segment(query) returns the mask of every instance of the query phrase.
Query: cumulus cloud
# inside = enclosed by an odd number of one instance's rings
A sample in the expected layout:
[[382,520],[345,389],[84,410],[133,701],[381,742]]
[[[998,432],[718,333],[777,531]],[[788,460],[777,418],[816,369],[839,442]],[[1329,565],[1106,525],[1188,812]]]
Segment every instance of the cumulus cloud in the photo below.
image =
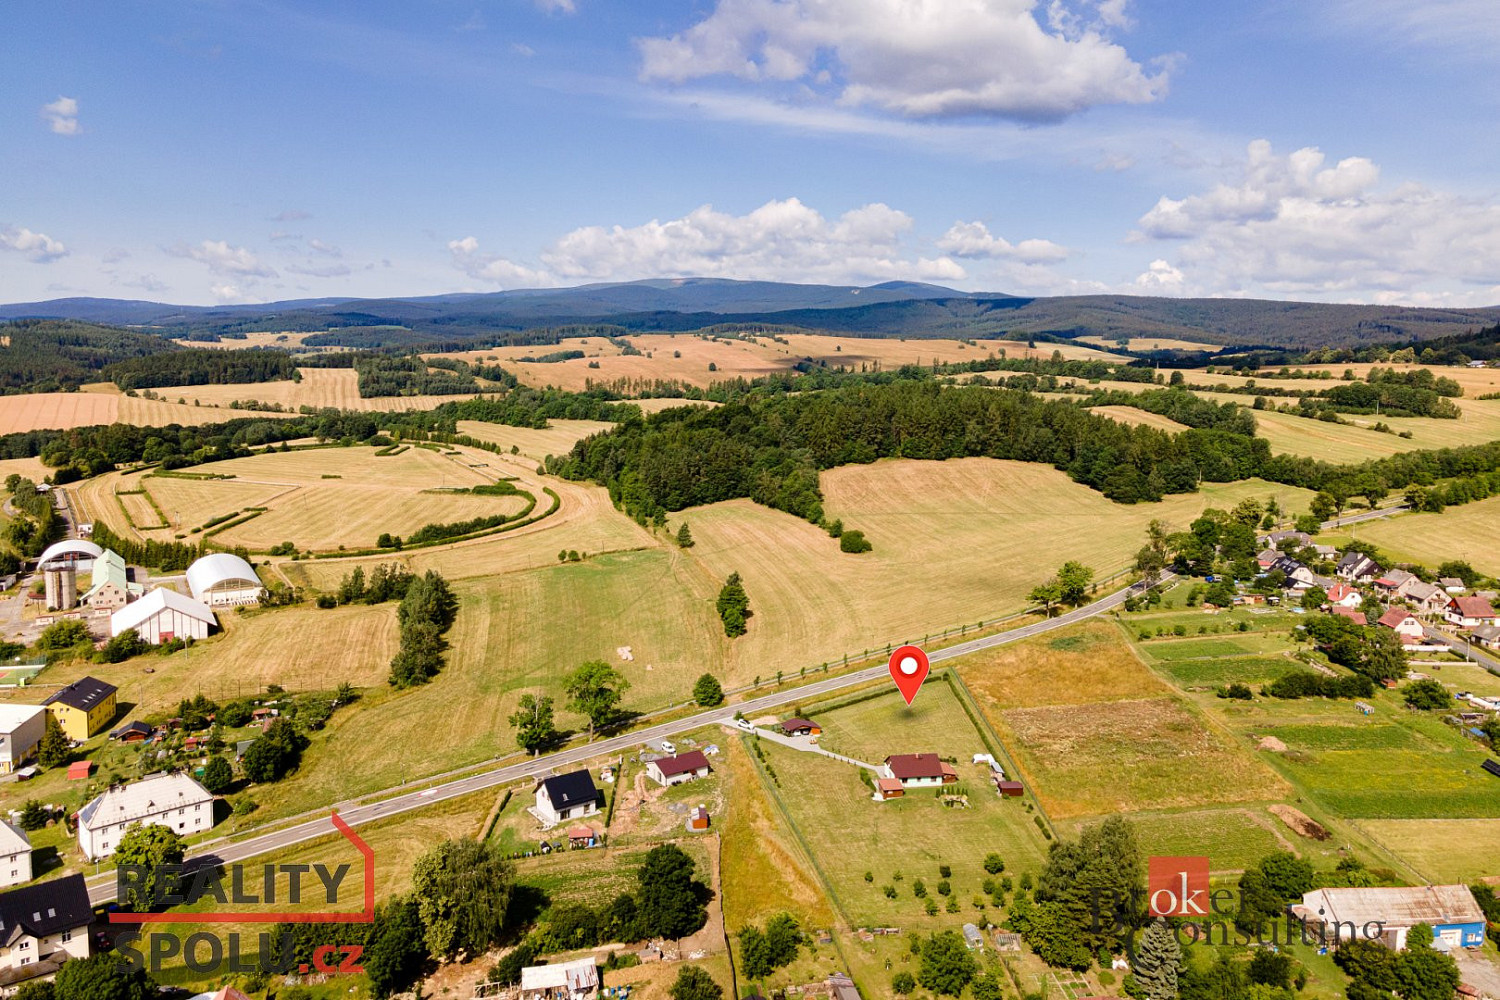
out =
[[227,304],[243,300],[244,296],[240,289],[232,284],[223,283],[211,285],[210,291],[216,301]]
[[1056,262],[1066,259],[1068,252],[1066,248],[1045,239],[1026,239],[1015,245],[1001,237],[992,235],[984,223],[977,221],[968,223],[957,222],[936,242],[939,248],[957,257],[981,259],[1010,259],[1030,263]]
[[28,260],[38,263],[48,263],[67,255],[68,251],[64,244],[43,233],[35,232],[28,228],[0,225],[0,248],[23,254]]
[[[205,240],[196,245],[180,244],[169,251],[172,255],[199,261],[216,274],[255,278],[277,277],[275,269],[261,263],[250,250],[240,247],[232,247],[225,241]],[[240,294],[236,288],[233,295]]]
[[913,226],[909,215],[876,202],[830,219],[795,198],[771,201],[744,215],[730,215],[705,205],[678,219],[649,222],[635,227],[583,227],[566,234],[541,254],[541,267],[535,268],[481,252],[475,236],[454,240],[447,244],[455,264],[471,276],[505,285],[542,285],[597,280],[700,276],[807,282],[875,282],[895,279],[957,281],[967,277],[963,267],[947,256],[928,258],[909,253],[901,238]]
[[1153,294],[1174,293],[1183,289],[1185,281],[1184,273],[1163,259],[1156,259],[1151,262],[1147,270],[1138,275],[1133,284]]
[[342,250],[337,246],[329,244],[317,238],[313,238],[308,241],[308,247],[315,252],[326,256],[335,257],[342,257]]
[[1413,301],[1435,293],[1451,304],[1491,300],[1500,281],[1500,203],[1409,183],[1382,187],[1379,168],[1367,158],[1349,157],[1330,165],[1321,150],[1306,147],[1286,155],[1276,155],[1268,141],[1251,142],[1237,180],[1182,198],[1162,197],[1139,221],[1139,231],[1131,238],[1183,241],[1173,266],[1158,260],[1141,279],[1167,282],[1193,293],[1283,295],[1380,301]]
[[125,280],[122,284],[131,287],[138,288],[151,293],[159,293],[167,291],[169,286],[152,274],[148,273],[139,275],[133,279]]
[[576,13],[576,7],[575,0],[536,0],[536,5],[542,10],[548,13],[560,13],[571,14]]
[[725,75],[755,82],[799,83],[846,106],[873,108],[915,118],[973,115],[1053,121],[1100,104],[1149,103],[1165,96],[1169,68],[1163,63],[1148,71],[1109,36],[1113,30],[1127,27],[1126,0],[1047,0],[1044,23],[1037,20],[1037,0],[719,0],[711,15],[673,36],[639,39],[643,79],[676,82]]
[[63,135],[78,135],[81,130],[78,116],[80,107],[76,98],[60,96],[56,101],[43,105],[41,109],[41,114],[53,133]]

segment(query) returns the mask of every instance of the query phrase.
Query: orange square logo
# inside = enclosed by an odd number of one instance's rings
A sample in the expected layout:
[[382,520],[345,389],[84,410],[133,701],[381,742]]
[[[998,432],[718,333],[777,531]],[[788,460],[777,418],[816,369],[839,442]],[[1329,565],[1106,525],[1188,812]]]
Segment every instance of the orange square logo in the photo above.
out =
[[1170,857],[1151,856],[1148,865],[1148,912],[1153,917],[1203,917],[1209,914],[1210,898],[1209,858],[1196,856]]

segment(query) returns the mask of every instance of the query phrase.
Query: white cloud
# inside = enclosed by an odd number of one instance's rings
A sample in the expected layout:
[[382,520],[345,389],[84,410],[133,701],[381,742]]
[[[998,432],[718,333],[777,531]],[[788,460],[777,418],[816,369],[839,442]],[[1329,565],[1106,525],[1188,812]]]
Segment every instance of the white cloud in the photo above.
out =
[[160,280],[153,274],[141,274],[135,278],[121,282],[126,286],[138,288],[151,293],[159,293],[167,291],[169,287],[167,283]]
[[1336,0],[1325,9],[1341,30],[1379,36],[1394,45],[1437,48],[1462,55],[1492,59],[1495,47],[1500,44],[1500,7],[1491,0]]
[[1013,244],[1001,237],[992,235],[983,222],[976,221],[968,223],[957,222],[936,242],[939,248],[958,257],[984,259],[1010,259],[1030,263],[1056,262],[1066,259],[1068,252],[1066,248],[1045,239],[1029,239]]
[[527,58],[533,57],[536,54],[534,49],[528,45],[518,42],[512,42],[510,48],[517,54]]
[[130,252],[124,248],[116,247],[108,250],[101,256],[101,261],[106,264],[112,264],[128,258],[131,256]]
[[41,114],[53,133],[70,136],[79,134],[81,130],[78,117],[79,107],[77,99],[68,97],[60,96],[56,101],[43,105],[41,109]]
[[678,219],[650,222],[634,227],[582,227],[565,235],[540,254],[542,267],[536,268],[479,252],[479,240],[471,236],[448,243],[455,264],[471,276],[505,285],[538,285],[603,280],[698,276],[807,282],[875,282],[898,279],[958,282],[967,276],[963,267],[949,257],[925,258],[906,251],[901,238],[913,225],[908,215],[877,202],[830,219],[794,198],[770,202],[744,215],[734,216],[705,205]]
[[305,220],[312,217],[310,213],[297,209],[288,209],[279,212],[270,217],[271,221],[284,222]]
[[317,253],[332,257],[342,257],[342,251],[339,247],[327,243],[317,238],[313,238],[308,241],[308,247]]
[[216,274],[244,277],[276,277],[275,270],[261,263],[252,252],[244,248],[231,246],[225,241],[205,240],[196,245],[178,245],[168,251],[174,255],[200,261]]
[[1500,277],[1500,203],[1409,183],[1382,187],[1379,168],[1368,159],[1353,156],[1328,167],[1324,153],[1308,147],[1283,156],[1275,154],[1266,140],[1251,142],[1238,179],[1180,199],[1163,197],[1139,220],[1140,230],[1131,238],[1184,241],[1174,263],[1159,261],[1138,281],[1174,286],[1188,293],[1415,302],[1434,294],[1449,304],[1492,304]]
[[536,5],[542,10],[548,13],[560,13],[571,14],[576,13],[576,7],[575,0],[536,0]]
[[1186,281],[1183,272],[1163,259],[1156,259],[1151,262],[1146,271],[1135,278],[1134,284],[1152,294],[1172,293],[1179,292]]
[[68,251],[65,245],[45,234],[36,232],[24,227],[0,226],[0,248],[22,253],[32,262],[47,263],[67,255]]
[[1168,71],[1164,65],[1150,73],[1109,37],[1110,30],[1126,26],[1125,0],[1047,0],[1045,27],[1036,17],[1037,0],[719,0],[711,15],[674,36],[639,39],[643,78],[679,82],[711,76],[730,76],[761,83],[799,83],[846,106],[870,107],[914,118],[974,115],[1053,121],[1100,104],[1153,102],[1166,94]]
[[212,285],[210,291],[216,301],[227,304],[242,301],[244,297],[241,291],[237,286],[226,283]]

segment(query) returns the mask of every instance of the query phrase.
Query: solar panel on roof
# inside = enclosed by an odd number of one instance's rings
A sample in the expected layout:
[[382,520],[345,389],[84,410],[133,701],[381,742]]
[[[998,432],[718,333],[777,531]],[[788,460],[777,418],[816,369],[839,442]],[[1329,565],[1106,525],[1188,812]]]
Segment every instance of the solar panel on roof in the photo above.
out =
[[1493,775],[1500,776],[1500,763],[1492,759],[1487,759],[1482,763],[1482,768]]

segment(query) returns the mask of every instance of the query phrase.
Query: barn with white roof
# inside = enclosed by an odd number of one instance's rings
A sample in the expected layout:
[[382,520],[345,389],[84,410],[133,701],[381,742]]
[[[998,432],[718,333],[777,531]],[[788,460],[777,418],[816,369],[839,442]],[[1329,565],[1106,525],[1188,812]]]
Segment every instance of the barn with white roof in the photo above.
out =
[[210,607],[247,605],[258,603],[264,588],[252,566],[242,558],[231,553],[219,552],[204,556],[194,562],[187,570],[187,581],[194,598]]
[[114,612],[110,617],[111,635],[118,635],[128,629],[134,629],[143,640],[153,645],[168,642],[175,638],[188,639],[204,639],[218,623],[213,610],[203,603],[163,587],[157,587],[140,599]]

